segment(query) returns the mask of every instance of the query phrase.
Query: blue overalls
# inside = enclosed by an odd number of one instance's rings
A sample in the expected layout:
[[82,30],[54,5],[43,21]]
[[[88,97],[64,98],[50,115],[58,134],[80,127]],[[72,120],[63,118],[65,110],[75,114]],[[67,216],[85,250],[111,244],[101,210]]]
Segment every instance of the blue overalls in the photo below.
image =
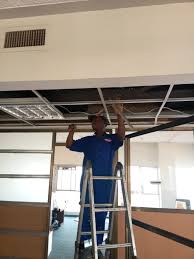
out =
[[[84,152],[83,168],[83,172],[87,162],[89,159],[92,163],[92,171],[94,176],[112,176],[113,172],[113,163],[115,152],[124,143],[119,138],[117,134],[106,134],[106,132],[103,136],[99,137],[95,135],[82,138],[78,140],[74,141],[70,148],[70,150],[78,152]],[[94,199],[95,203],[111,203],[112,181],[108,180],[94,180]],[[98,232],[104,230],[107,212],[97,212],[96,215],[96,228]],[[90,231],[90,217],[89,208],[85,208],[84,211],[82,231],[86,232]],[[100,244],[103,242],[103,235],[97,235],[97,243]],[[86,235],[81,237],[81,241],[91,239],[91,235],[90,237]],[[89,203],[89,195],[87,190],[86,195],[86,203]],[[80,186],[80,190],[82,190],[83,174],[82,175]]]

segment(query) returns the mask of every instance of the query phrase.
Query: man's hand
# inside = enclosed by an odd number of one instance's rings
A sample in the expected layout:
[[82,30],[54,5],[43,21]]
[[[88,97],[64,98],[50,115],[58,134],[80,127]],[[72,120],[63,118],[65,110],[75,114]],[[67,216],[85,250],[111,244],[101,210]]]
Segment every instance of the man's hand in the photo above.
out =
[[76,126],[74,124],[70,124],[72,125],[69,125],[68,130],[69,134],[71,132],[74,132],[76,130]]
[[123,104],[117,103],[113,104],[112,105],[113,109],[116,114],[122,114],[123,112]]
[[73,143],[73,138],[76,127],[74,124],[70,124],[72,125],[69,125],[68,130],[69,133],[66,140],[66,147],[69,148],[70,148]]
[[117,104],[112,104],[113,109],[114,111],[117,115],[118,124],[117,135],[118,135],[120,140],[123,141],[125,137],[125,127],[123,117],[123,104],[115,103]]

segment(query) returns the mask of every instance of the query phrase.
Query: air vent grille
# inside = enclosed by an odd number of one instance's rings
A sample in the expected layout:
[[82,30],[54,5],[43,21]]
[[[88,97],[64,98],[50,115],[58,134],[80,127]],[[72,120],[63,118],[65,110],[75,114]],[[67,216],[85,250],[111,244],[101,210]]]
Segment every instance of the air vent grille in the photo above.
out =
[[6,32],[5,37],[4,48],[12,48],[23,47],[40,46],[45,45],[46,29],[38,29],[36,30],[30,30],[16,31]]

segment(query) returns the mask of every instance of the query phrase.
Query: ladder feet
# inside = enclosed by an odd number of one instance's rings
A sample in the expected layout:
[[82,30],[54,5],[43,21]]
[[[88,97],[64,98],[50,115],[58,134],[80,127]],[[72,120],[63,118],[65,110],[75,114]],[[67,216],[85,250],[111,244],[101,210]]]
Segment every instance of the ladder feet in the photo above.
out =
[[78,243],[75,241],[75,257],[73,258],[80,259],[85,258],[83,257],[82,256],[84,249],[84,242]]
[[75,241],[75,249],[84,250],[84,242],[78,243]]
[[[92,248],[93,247],[88,247],[86,248],[80,252],[78,259],[94,259]],[[98,251],[98,259],[104,259],[104,257],[101,251]]]

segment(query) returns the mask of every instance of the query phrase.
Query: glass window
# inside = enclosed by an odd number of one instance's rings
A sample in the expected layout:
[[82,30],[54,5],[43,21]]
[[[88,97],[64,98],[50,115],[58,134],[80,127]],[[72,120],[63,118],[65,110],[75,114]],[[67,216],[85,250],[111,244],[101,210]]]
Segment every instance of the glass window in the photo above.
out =
[[58,169],[57,190],[55,194],[54,193],[54,198],[57,206],[62,209],[64,209],[65,213],[72,214],[78,214],[80,209],[80,204],[79,206],[80,198],[80,183],[82,172],[82,167],[80,166],[76,166],[68,167],[60,166]]
[[0,181],[0,200],[3,201],[7,201],[26,202],[48,202],[49,179],[13,179],[1,178]]
[[158,168],[146,167],[131,166],[131,193],[132,206],[149,207],[160,207],[160,187],[161,186],[156,183],[159,181],[159,177]]
[[48,175],[50,174],[50,170],[51,154],[43,154],[15,153],[0,153],[0,174],[25,174],[29,175],[30,174],[35,175],[39,174],[40,175]]
[[82,167],[76,166],[78,167],[69,167],[65,168],[59,167],[58,173],[57,190],[72,191],[80,191],[80,182],[82,171]]
[[52,133],[34,133],[31,132],[27,133],[0,133],[0,140],[1,146],[0,144],[0,149],[10,149],[29,150],[51,150],[52,148]]
[[176,174],[176,189],[177,199],[180,200],[188,200],[191,209],[194,209],[194,168],[182,168],[178,167],[180,168],[176,168],[175,172]]
[[157,168],[145,167],[140,167],[139,169],[140,171],[141,179],[142,193],[147,194],[152,194],[157,195],[159,194],[159,190],[157,185],[156,185],[152,183],[158,181],[158,170]]
[[162,131],[148,134],[131,139],[130,146],[130,156],[131,174],[132,202],[133,206],[145,206],[146,203],[150,207],[159,207],[173,209],[177,208],[188,209],[194,209],[194,199],[193,184],[194,178],[193,174],[194,168],[194,142],[193,133],[190,131]]

